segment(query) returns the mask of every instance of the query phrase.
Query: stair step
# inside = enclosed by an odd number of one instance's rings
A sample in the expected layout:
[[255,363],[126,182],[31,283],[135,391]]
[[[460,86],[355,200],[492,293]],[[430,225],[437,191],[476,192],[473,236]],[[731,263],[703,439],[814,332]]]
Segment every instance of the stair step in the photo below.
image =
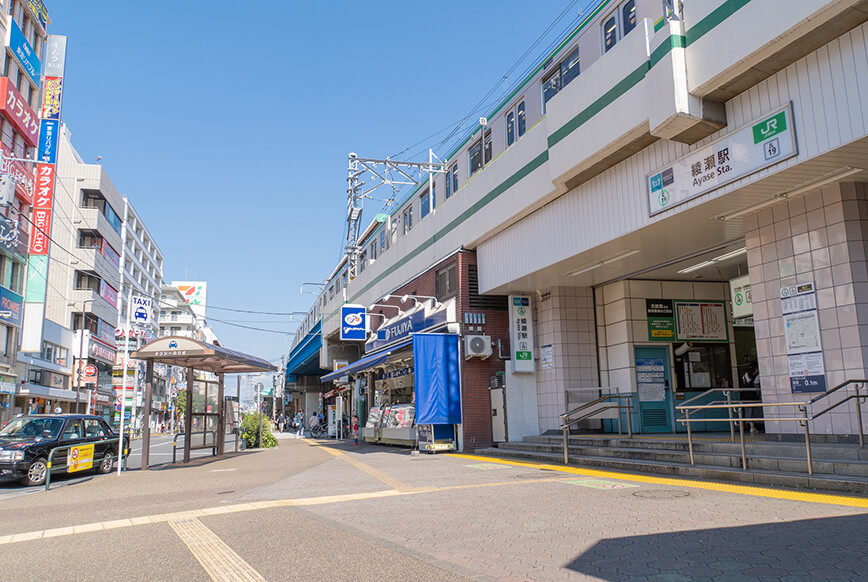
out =
[[[611,469],[639,474],[650,473],[752,484],[817,489],[845,492],[868,493],[868,478],[854,476],[816,473],[812,476],[806,472],[776,471],[752,467],[746,472],[739,467],[731,467],[699,464],[693,465],[660,461],[610,457],[571,455],[569,465],[573,465]],[[496,448],[477,449],[476,454],[495,457],[506,457],[539,461],[555,464],[563,464],[563,453],[524,451]]]

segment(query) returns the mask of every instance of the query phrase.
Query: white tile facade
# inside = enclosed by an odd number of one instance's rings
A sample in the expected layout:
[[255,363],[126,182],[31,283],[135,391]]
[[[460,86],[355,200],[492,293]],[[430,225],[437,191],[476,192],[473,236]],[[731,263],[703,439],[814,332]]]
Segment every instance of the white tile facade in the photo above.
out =
[[[847,183],[828,186],[746,216],[744,222],[753,300],[757,347],[763,402],[803,402],[816,395],[791,394],[780,295],[780,288],[799,283],[813,282],[816,288],[827,389],[848,380],[865,378],[868,359],[868,265],[866,261],[866,242],[868,238],[868,184]],[[811,423],[811,432],[825,434],[854,434],[857,430],[854,402],[850,402]],[[803,429],[794,421],[767,423],[767,432],[802,433]],[[793,407],[782,407],[767,411],[767,416],[792,417],[798,411]],[[842,393],[820,403],[814,412],[844,398]]]

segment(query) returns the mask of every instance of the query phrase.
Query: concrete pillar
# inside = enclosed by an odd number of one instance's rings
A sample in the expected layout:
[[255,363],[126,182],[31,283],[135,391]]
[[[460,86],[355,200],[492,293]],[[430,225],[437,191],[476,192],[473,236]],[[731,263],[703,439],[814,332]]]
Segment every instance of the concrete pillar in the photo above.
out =
[[[786,345],[779,290],[786,286],[809,282],[815,283],[827,389],[850,379],[865,378],[868,359],[868,267],[866,263],[866,243],[868,235],[868,185],[860,183],[844,183],[827,186],[745,216],[744,225],[753,302],[758,359],[760,367],[762,397],[765,402],[783,402],[804,401],[817,394],[791,394]],[[854,434],[857,430],[854,406],[851,402],[812,423],[811,432],[817,434]],[[773,422],[765,424],[768,433],[800,433],[802,429],[794,422]],[[794,410],[783,408],[766,411],[767,416],[793,417]]]

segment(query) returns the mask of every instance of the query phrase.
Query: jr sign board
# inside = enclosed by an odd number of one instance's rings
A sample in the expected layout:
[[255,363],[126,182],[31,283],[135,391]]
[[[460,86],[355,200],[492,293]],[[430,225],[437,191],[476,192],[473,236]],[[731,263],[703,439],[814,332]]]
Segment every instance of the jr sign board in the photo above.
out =
[[529,372],[535,372],[535,367],[533,354],[534,350],[533,320],[531,306],[531,297],[523,295],[509,295],[510,313],[511,317],[510,321],[512,362],[514,373]]
[[367,338],[367,322],[366,309],[363,305],[346,304],[341,306],[340,337],[341,341],[357,341],[364,342]]
[[653,215],[767,167],[797,155],[797,149],[791,107],[788,105],[708,145],[697,149],[668,166],[651,174],[647,178],[649,201],[649,213]]

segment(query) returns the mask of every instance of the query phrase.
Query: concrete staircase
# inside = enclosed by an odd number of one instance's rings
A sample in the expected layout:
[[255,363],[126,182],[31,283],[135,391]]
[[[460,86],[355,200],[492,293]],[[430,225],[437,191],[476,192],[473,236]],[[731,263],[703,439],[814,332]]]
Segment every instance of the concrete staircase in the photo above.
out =
[[[617,435],[571,435],[569,439],[570,465],[639,473],[648,473],[760,485],[766,485],[868,494],[868,446],[861,448],[857,445],[812,443],[813,475],[809,475],[804,442],[783,442],[766,440],[765,435],[753,436],[746,443],[748,471],[741,469],[741,445],[730,441],[729,434],[713,435],[706,434],[694,439],[695,465],[691,465],[687,440],[685,435],[665,435],[657,437],[639,435],[631,439]],[[493,447],[477,450],[475,454],[531,460],[555,464],[563,464],[562,435],[542,435],[525,438],[522,442],[499,443]]]

